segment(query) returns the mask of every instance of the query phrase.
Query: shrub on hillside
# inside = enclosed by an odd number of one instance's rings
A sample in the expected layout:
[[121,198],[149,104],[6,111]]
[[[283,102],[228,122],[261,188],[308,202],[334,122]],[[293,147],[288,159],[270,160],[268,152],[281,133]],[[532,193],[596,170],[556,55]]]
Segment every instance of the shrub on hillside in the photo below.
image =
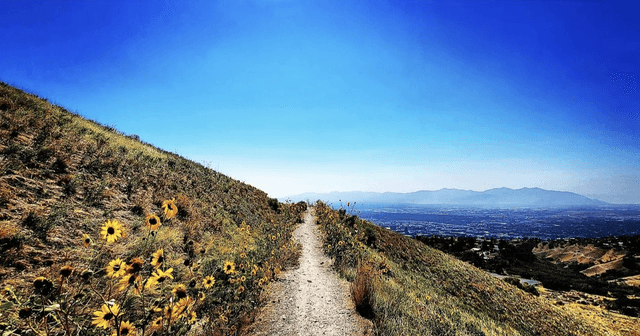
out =
[[358,265],[355,278],[350,286],[351,295],[358,313],[362,316],[368,319],[373,319],[375,315],[373,308],[373,292],[375,288],[374,282],[378,280],[380,273],[371,263],[363,262]]

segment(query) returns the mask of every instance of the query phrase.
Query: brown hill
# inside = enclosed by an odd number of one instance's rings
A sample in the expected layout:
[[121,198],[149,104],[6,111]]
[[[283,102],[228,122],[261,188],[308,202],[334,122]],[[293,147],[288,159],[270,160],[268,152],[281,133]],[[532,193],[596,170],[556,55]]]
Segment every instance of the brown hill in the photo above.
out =
[[588,276],[593,276],[603,274],[610,270],[624,270],[623,264],[623,260],[627,253],[623,251],[619,251],[614,249],[605,249],[597,247],[591,244],[585,245],[567,243],[561,246],[550,248],[548,244],[541,244],[537,247],[533,249],[533,253],[542,258],[550,259],[555,263],[574,263],[586,265],[593,265],[580,272]]

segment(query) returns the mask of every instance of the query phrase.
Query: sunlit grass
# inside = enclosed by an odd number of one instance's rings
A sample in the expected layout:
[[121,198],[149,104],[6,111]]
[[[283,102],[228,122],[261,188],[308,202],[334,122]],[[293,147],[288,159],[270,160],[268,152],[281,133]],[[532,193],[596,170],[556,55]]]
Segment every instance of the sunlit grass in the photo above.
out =
[[625,334],[621,328],[567,308],[556,306],[546,299],[527,293],[472,266],[436,250],[430,248],[416,240],[377,226],[349,215],[344,211],[335,211],[320,202],[316,206],[316,213],[323,236],[325,252],[335,260],[335,268],[346,278],[352,282],[352,298],[361,315],[371,319],[378,335],[616,335]]
[[124,147],[129,149],[129,155],[135,156],[138,153],[153,158],[166,159],[168,154],[150,145],[142,143],[138,140],[116,132],[113,130],[105,129],[104,126],[98,124],[90,120],[82,118],[74,118],[72,122],[74,127],[76,127],[80,130],[84,129],[83,136],[85,139],[89,140],[97,136],[95,135],[103,137],[105,141],[116,147]]
[[[5,256],[0,262],[0,317],[4,333],[48,335],[114,335],[131,334],[214,335],[237,334],[264,299],[269,282],[286,266],[296,249],[290,242],[292,231],[305,208],[305,204],[275,204],[264,192],[173,154],[160,150],[80,117],[40,99],[0,83],[0,141],[2,187],[0,191],[0,251]],[[234,262],[233,273],[224,273],[224,261]]]

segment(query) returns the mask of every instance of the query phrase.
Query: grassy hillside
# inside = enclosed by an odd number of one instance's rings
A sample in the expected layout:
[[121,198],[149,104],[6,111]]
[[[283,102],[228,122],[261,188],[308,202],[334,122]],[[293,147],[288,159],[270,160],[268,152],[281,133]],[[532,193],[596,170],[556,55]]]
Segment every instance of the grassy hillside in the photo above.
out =
[[327,254],[334,258],[336,269],[352,283],[352,296],[361,315],[371,318],[379,335],[637,335],[638,319],[615,314],[602,310],[573,304],[561,306],[554,305],[550,300],[535,296],[492,276],[481,270],[444,253],[429,247],[418,241],[346,214],[344,210],[335,211],[319,201],[315,208],[319,225],[324,235],[324,247]]
[[[640,287],[634,286],[636,278],[640,278],[640,235],[611,237],[559,239],[545,242],[536,238],[506,240],[494,239],[480,241],[472,237],[454,237],[420,236],[414,237],[429,246],[450,254],[479,268],[503,275],[514,274],[541,282],[544,287],[561,293],[548,291],[541,293],[555,297],[563,302],[577,302],[593,305],[634,317],[640,317]],[[536,287],[519,284],[524,289],[536,293]],[[490,256],[485,259],[479,255]]]
[[295,263],[300,250],[291,239],[292,230],[305,208],[305,204],[281,204],[255,188],[171,153],[159,149],[80,117],[37,97],[0,83],[0,254],[0,329],[4,334],[41,335],[133,335],[170,334],[235,334],[251,320],[253,310],[264,299],[268,283],[283,269]]

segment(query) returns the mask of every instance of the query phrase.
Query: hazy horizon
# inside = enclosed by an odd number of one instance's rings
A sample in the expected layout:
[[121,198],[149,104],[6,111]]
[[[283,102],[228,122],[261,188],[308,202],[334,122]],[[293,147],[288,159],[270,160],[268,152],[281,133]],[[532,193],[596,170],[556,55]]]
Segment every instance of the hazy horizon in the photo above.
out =
[[[327,192],[316,192],[312,191],[294,194],[278,197],[281,200],[286,200],[292,198],[296,199],[302,196],[313,194],[321,195],[342,194],[372,193],[376,194],[395,193],[398,192],[384,191],[366,191],[356,190],[340,191],[334,190]],[[504,188],[512,190],[531,189],[541,189],[549,191],[569,192],[574,193],[572,191],[547,189],[535,187],[511,188],[501,187],[496,188],[491,188],[483,190],[476,190],[453,188],[444,188],[429,190],[425,189],[403,192],[398,194],[408,194],[422,192],[435,192],[443,190],[447,190],[470,191],[482,193],[483,192],[495,189],[502,189]],[[640,205],[640,203],[619,203],[611,202],[592,196],[575,193],[574,194],[586,197],[588,198],[605,202],[611,205]],[[351,201],[348,199],[344,199],[344,202]]]
[[176,3],[163,1],[133,2],[96,0],[92,1],[5,2],[0,17],[4,52],[0,54],[0,80],[43,97],[81,115],[198,162],[264,190],[275,198],[312,191],[351,190],[402,192],[451,188],[478,191],[501,187],[532,187],[571,192],[612,203],[640,203],[640,28],[637,24],[638,4],[622,1],[505,2],[495,1],[430,1],[304,2],[284,0],[194,1]]

